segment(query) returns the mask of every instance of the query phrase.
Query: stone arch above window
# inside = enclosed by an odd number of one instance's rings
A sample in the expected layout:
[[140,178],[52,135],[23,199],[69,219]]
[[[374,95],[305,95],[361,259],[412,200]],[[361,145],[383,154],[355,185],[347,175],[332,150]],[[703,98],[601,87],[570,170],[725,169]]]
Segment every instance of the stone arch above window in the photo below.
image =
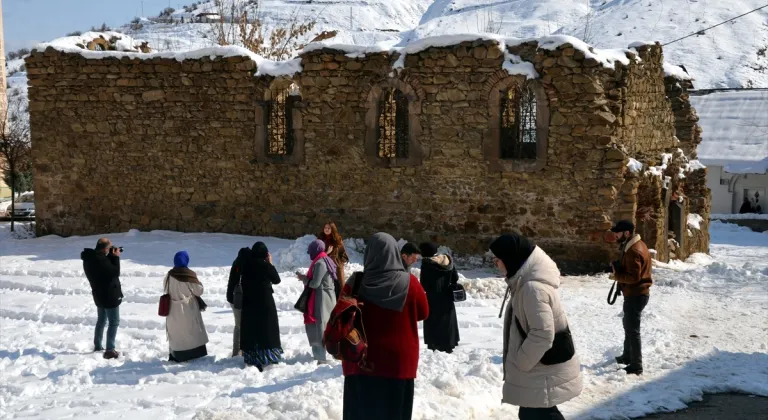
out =
[[278,79],[271,82],[261,95],[261,100],[256,107],[255,118],[256,122],[255,163],[266,163],[270,162],[298,164],[303,163],[304,155],[304,139],[301,109],[302,103],[299,87],[290,79]]
[[538,82],[527,80],[521,76],[508,76],[495,83],[490,89],[488,99],[490,130],[484,141],[484,154],[490,165],[492,170],[505,171],[534,171],[542,169],[546,165],[549,122],[549,107],[546,93]]
[[398,79],[389,79],[384,82],[371,88],[367,100],[365,154],[368,161],[375,166],[386,167],[415,166],[421,163],[425,154],[420,140],[421,132],[421,95],[410,84]]

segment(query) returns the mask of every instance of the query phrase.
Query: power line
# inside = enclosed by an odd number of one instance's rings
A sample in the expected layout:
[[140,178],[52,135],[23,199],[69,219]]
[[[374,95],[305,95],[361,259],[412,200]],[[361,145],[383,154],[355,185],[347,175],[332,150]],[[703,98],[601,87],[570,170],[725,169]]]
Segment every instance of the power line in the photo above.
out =
[[715,25],[698,31],[690,34],[678,39],[668,42],[661,46],[666,46],[671,44],[688,38],[696,35],[703,34],[704,32],[714,28],[733,21],[747,15],[768,7],[768,4],[750,11]]

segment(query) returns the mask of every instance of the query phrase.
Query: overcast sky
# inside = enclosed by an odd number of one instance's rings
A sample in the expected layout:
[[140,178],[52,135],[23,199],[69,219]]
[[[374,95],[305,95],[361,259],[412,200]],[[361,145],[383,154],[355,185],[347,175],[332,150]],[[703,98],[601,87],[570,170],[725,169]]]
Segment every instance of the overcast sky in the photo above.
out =
[[145,16],[155,16],[170,3],[171,7],[178,9],[185,4],[193,3],[193,0],[67,0],[1,0],[3,9],[5,47],[8,52],[19,48],[32,46],[38,42],[48,41],[74,31],[85,31],[94,26],[100,26],[103,22],[112,27],[127,23],[134,17],[141,15],[142,2]]

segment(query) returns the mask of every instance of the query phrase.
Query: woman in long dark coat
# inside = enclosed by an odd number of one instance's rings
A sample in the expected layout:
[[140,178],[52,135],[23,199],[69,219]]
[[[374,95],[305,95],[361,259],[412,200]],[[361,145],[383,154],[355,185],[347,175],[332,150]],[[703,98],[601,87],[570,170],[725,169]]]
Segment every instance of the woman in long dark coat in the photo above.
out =
[[241,316],[241,329],[240,346],[243,352],[246,365],[256,366],[261,372],[266,365],[278,363],[282,358],[283,351],[281,345],[278,317],[275,302],[273,296],[272,284],[279,284],[281,280],[275,268],[272,264],[272,259],[265,244],[258,241],[253,247],[250,253],[243,256],[242,271],[243,306]]
[[453,289],[458,281],[458,275],[455,267],[449,255],[438,254],[437,244],[429,243],[423,243],[419,246],[422,257],[422,265],[420,277],[421,284],[425,291],[429,305],[429,317],[424,321],[423,336],[428,349],[451,353],[458,344],[460,339],[456,311],[453,296]]

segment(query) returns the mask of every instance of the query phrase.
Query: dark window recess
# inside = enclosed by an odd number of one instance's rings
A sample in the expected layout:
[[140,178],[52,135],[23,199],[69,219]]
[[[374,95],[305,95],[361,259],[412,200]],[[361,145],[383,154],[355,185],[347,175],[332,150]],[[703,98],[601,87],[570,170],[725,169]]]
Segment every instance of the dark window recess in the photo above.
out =
[[501,102],[500,157],[504,159],[533,160],[537,158],[537,106],[535,92],[527,86],[514,87],[502,92]]
[[290,95],[287,89],[272,91],[272,100],[266,103],[265,117],[267,120],[265,124],[267,141],[265,146],[267,155],[274,156],[287,156],[293,154],[293,150],[295,141],[293,132],[292,111],[295,105],[301,98],[296,95]]
[[385,158],[408,158],[408,148],[409,131],[408,120],[408,102],[407,98],[400,90],[394,89],[389,89],[383,93],[379,103],[379,115],[377,129],[377,151],[378,157]]

